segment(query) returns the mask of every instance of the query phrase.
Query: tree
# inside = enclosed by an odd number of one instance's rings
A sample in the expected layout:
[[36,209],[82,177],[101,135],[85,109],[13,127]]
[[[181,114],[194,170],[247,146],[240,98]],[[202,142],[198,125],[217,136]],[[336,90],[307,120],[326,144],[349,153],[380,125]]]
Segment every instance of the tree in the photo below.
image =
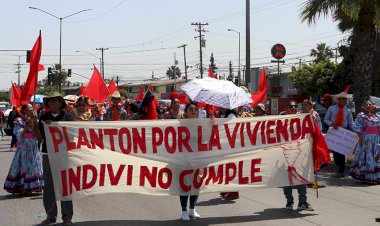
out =
[[317,49],[311,49],[311,51],[310,56],[315,58],[314,59],[313,62],[317,63],[323,61],[330,61],[328,60],[334,56],[334,55],[330,47],[325,45],[327,44],[325,43],[320,43],[318,44],[317,45]]
[[181,78],[181,72],[179,67],[175,66],[172,66],[168,68],[166,72],[167,77],[170,79],[176,79]]
[[[373,66],[375,62],[374,56],[374,52],[376,40],[376,26],[380,20],[380,1],[370,0],[310,0],[305,3],[300,15],[303,22],[306,21],[310,24],[315,24],[322,13],[326,17],[330,12],[334,20],[345,22],[339,25],[349,26],[348,22],[352,22],[352,34],[350,38],[351,42],[348,59],[351,63],[350,67],[352,71],[354,99],[355,103],[361,103],[369,97],[373,88]],[[356,112],[360,112],[360,108],[361,104],[356,104]]]
[[208,66],[211,66],[213,74],[215,74],[217,69],[218,69],[216,66],[216,65],[214,61],[213,53],[211,53],[210,61],[210,65]]
[[[66,71],[67,70],[62,69],[61,73],[61,77],[59,80],[59,72],[60,66],[59,64],[55,64],[55,65],[51,67],[51,76],[49,80],[49,74],[48,74],[44,80],[43,78],[43,85],[44,87],[51,86],[59,86],[59,83],[61,83],[61,85],[66,84],[67,76],[68,75]],[[49,70],[48,68],[47,72],[49,73]]]
[[128,91],[123,89],[119,89],[119,91],[120,95],[126,99],[128,99],[129,93],[128,95]]
[[343,90],[347,84],[338,76],[337,69],[338,71],[338,65],[334,63],[327,61],[328,62],[322,61],[321,62],[312,64],[310,65],[304,64],[298,69],[296,69],[289,73],[289,78],[293,84],[301,94],[307,97],[311,96],[315,96],[320,89],[324,93],[336,93],[336,90]]

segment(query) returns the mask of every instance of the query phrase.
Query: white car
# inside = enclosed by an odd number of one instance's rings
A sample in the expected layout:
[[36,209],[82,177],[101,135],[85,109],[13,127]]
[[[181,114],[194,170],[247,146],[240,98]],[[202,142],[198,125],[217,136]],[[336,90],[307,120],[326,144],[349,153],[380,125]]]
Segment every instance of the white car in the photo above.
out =
[[9,102],[0,102],[0,107],[4,114],[4,121],[2,127],[3,125],[4,130],[7,135],[11,135],[11,128],[9,128],[7,122],[9,115],[12,110],[12,108]]

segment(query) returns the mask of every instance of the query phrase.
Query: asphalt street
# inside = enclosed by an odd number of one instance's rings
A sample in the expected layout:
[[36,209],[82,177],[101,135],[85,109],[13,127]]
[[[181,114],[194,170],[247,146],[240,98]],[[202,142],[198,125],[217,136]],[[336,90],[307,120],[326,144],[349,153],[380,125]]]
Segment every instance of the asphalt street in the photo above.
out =
[[[316,210],[299,212],[285,209],[286,200],[280,188],[240,190],[240,199],[232,201],[227,201],[220,198],[218,193],[201,194],[196,208],[202,218],[186,222],[180,220],[181,209],[178,196],[156,196],[133,194],[109,194],[85,198],[74,201],[74,213],[73,222],[78,226],[149,225],[290,225],[295,226],[300,225],[304,226],[309,225],[380,225],[374,219],[380,216],[380,185],[366,185],[349,177],[341,178],[334,178],[334,163],[319,172],[320,183],[326,187],[319,189],[318,199],[315,190],[308,187],[308,201]],[[41,195],[30,197],[9,194],[1,188],[0,193],[0,226],[9,226],[37,225],[45,218]],[[14,152],[9,149],[11,137],[7,136],[4,141],[0,140],[0,179],[3,186]],[[294,192],[296,205],[298,200],[296,190]],[[62,221],[59,218],[56,225],[60,225]]]

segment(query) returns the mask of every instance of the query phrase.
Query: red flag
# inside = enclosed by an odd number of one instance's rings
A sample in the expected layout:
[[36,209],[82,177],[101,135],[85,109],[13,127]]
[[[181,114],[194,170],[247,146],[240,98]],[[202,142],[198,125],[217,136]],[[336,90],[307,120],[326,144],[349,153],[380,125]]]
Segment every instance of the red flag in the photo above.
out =
[[[153,104],[155,107],[159,106],[158,100],[155,98],[153,100]],[[153,88],[151,84],[149,84],[148,89],[153,95]]]
[[85,88],[82,83],[80,87],[80,91],[79,95],[81,96],[85,96],[86,95]]
[[39,36],[32,49],[30,57],[30,68],[28,76],[25,84],[20,96],[20,103],[21,105],[29,103],[32,95],[37,91],[38,75],[39,63],[41,55],[42,45],[41,31],[40,30]]
[[20,106],[20,96],[21,92],[19,87],[14,83],[12,81],[12,92],[11,99],[10,103],[15,106],[18,107]]
[[101,103],[105,102],[110,94],[110,93],[104,81],[95,65],[94,66],[94,70],[91,78],[85,90],[85,92],[87,96],[92,98],[98,102]]
[[197,105],[198,108],[202,108],[206,110],[210,115],[211,116],[215,116],[215,113],[217,109],[217,106],[212,105],[204,103],[205,102],[198,102]]
[[145,91],[144,85],[142,84],[139,92],[137,97],[136,98],[136,102],[141,101],[144,99],[144,95]]
[[44,71],[45,70],[44,65],[40,64],[38,64],[38,71]]
[[154,120],[158,119],[158,115],[156,109],[156,107],[159,105],[155,105],[154,102],[155,98],[152,92],[148,89],[148,90],[145,95],[141,104],[141,108],[145,109],[145,115],[141,117],[141,119],[146,120]]
[[257,92],[251,94],[251,97],[253,101],[250,105],[251,108],[254,108],[257,104],[262,103],[265,101],[267,95],[268,85],[266,79],[266,75],[264,67],[261,71],[259,87]]
[[324,137],[317,124],[316,120],[313,120],[313,123],[314,131],[312,135],[313,141],[313,153],[314,171],[318,171],[319,170],[322,163],[326,163],[326,164],[330,163],[330,155],[327,144]]
[[349,94],[350,89],[351,85],[348,85],[344,90],[345,93],[348,94]]
[[213,78],[214,78],[214,76],[211,65],[210,64],[208,71],[208,77]]
[[170,97],[171,100],[176,99],[178,99],[180,102],[180,104],[187,104],[188,102],[186,98],[186,94],[177,93],[175,92],[177,91],[173,90]]
[[108,89],[110,93],[111,94],[115,92],[116,91],[118,91],[118,89],[115,84],[114,80],[112,79],[109,85],[108,84]]

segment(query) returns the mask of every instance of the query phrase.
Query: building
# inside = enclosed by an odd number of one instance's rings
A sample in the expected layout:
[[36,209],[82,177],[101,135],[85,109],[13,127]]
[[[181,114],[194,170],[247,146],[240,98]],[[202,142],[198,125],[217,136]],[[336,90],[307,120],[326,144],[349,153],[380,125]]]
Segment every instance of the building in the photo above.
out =
[[185,84],[186,83],[186,79],[172,79],[170,80],[152,80],[144,81],[133,83],[120,84],[118,88],[126,90],[129,94],[129,98],[134,99],[136,98],[141,88],[141,86],[144,86],[144,91],[148,90],[149,85],[152,85],[153,89],[153,95],[158,99],[170,99],[170,95],[174,89],[177,93],[183,93],[181,89],[180,90],[181,85]]
[[[288,77],[289,72],[278,72],[276,67],[274,68],[265,68],[267,83],[269,84],[269,88],[267,94],[267,100],[265,104],[269,110],[270,114],[274,115],[278,114],[286,109],[288,104],[290,100],[295,100],[298,104],[303,100],[303,96],[299,94],[296,89],[293,85]],[[250,73],[251,77],[251,87],[250,85],[251,92],[257,92],[258,88],[259,80],[261,72],[261,68],[252,68]]]

